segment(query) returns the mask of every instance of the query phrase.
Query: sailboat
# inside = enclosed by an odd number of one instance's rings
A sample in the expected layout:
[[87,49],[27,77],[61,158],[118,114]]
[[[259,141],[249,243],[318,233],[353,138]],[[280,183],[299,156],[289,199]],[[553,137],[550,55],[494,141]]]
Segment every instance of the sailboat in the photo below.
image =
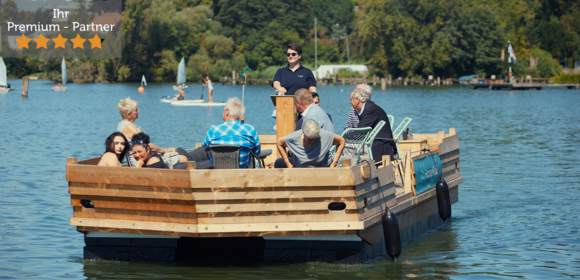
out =
[[174,91],[175,90],[184,89],[188,88],[186,84],[185,86],[186,78],[186,71],[185,64],[183,56],[178,66],[177,83],[177,84],[173,86]]
[[61,67],[62,82],[61,86],[56,86],[54,87],[54,91],[65,92],[67,91],[67,87],[64,87],[67,81],[67,77],[66,62],[63,56]]
[[7,86],[7,75],[6,66],[2,58],[0,56],[0,93],[8,93],[10,89]]

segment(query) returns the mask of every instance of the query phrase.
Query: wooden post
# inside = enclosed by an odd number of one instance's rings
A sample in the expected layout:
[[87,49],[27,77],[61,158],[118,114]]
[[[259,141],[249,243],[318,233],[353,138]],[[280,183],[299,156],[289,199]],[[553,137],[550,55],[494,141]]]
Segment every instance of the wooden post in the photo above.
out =
[[78,164],[78,162],[76,157],[67,157],[67,164]]
[[22,78],[22,97],[27,99],[28,95],[29,77],[26,76]]
[[437,77],[437,85],[440,85],[441,83],[441,81],[440,77]]
[[456,133],[456,128],[449,128],[449,135],[455,135]]
[[445,132],[443,131],[438,131],[438,139],[439,143],[442,143],[443,139],[445,136]]
[[411,151],[409,148],[406,152],[405,159],[405,163],[404,168],[405,166],[404,175],[404,192],[405,194],[413,192],[412,191],[412,176],[413,172],[412,167],[412,162]]
[[384,92],[386,91],[387,82],[386,78],[381,78],[381,91]]
[[[271,96],[273,104],[276,106],[276,140],[282,137],[286,136],[290,133],[295,131],[296,125],[296,109],[294,101],[294,95],[273,95]],[[276,153],[277,157],[280,157],[276,148]]]
[[364,162],[360,165],[359,170],[360,176],[362,180],[366,180],[365,179],[370,177],[370,166],[368,162]]

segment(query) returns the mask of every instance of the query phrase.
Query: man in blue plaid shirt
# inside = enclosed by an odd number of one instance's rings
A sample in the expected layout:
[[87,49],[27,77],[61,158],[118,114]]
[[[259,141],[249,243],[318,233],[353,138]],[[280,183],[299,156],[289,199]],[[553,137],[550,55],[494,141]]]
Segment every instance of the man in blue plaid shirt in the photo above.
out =
[[[211,126],[203,142],[203,147],[205,148],[211,145],[237,145],[246,147],[252,150],[253,154],[257,156],[261,153],[261,147],[258,135],[254,127],[248,124],[242,124],[240,120],[245,112],[245,108],[241,102],[236,96],[227,100],[223,113],[224,124],[216,125]],[[239,158],[239,164],[240,168],[246,168],[249,164],[249,152],[241,148]]]

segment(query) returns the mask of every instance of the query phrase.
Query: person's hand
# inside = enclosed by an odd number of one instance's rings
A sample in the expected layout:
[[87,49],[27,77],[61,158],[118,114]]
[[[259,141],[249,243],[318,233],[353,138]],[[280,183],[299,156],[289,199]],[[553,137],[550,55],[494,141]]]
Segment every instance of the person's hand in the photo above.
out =
[[293,168],[295,167],[291,164],[287,164],[287,168]]
[[329,168],[333,168],[336,167],[336,163],[332,162],[329,166]]
[[280,89],[278,89],[279,95],[286,95],[284,94],[288,91],[283,87],[280,87]]
[[143,160],[139,160],[138,162],[137,160],[136,166],[137,168],[141,168],[144,164],[144,161]]

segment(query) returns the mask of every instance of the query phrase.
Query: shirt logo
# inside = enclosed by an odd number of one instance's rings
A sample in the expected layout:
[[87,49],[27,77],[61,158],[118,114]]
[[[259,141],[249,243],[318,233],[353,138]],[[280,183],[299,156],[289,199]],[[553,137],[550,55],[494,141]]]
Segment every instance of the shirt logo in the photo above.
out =
[[303,75],[298,75],[299,78],[303,78]]

